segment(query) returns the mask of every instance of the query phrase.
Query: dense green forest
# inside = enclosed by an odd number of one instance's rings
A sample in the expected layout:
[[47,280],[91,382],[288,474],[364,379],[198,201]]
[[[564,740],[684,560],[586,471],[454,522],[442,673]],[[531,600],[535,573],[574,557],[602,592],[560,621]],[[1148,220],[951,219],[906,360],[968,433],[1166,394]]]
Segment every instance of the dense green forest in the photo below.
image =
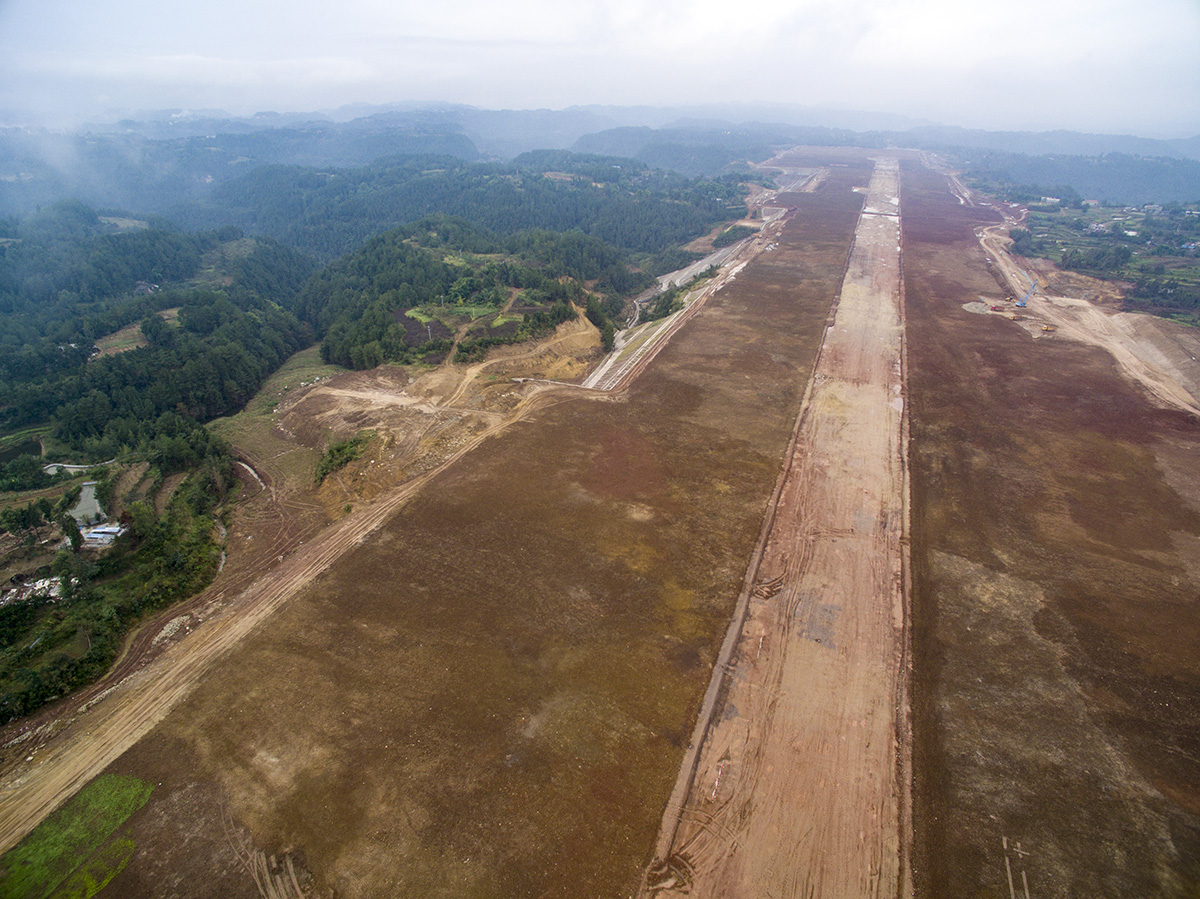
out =
[[[248,170],[173,211],[179,220],[95,209],[73,199],[51,204],[29,216],[0,220],[0,453],[0,499],[0,541],[7,570],[25,578],[52,575],[60,594],[0,605],[0,722],[26,713],[99,675],[113,660],[125,631],[144,614],[193,593],[211,580],[219,553],[213,524],[233,486],[231,450],[203,425],[240,409],[291,353],[319,339],[324,360],[351,368],[400,363],[480,360],[490,347],[541,337],[584,311],[609,348],[627,299],[654,282],[654,275],[695,260],[680,244],[744,213],[744,190],[734,178],[691,180],[624,159],[555,152],[530,153],[509,164],[473,164],[448,156],[395,157],[349,170],[277,165]],[[120,471],[142,468],[140,499],[124,497],[123,535],[103,554],[87,549],[69,509],[84,477],[98,478],[97,497],[108,508]],[[89,474],[48,474],[35,454],[39,443],[50,457],[97,465]],[[188,476],[160,513],[152,500],[174,472]]]
[[[187,597],[206,586],[216,572],[220,551],[214,540],[212,512],[233,483],[228,452],[216,450],[199,463],[160,517],[148,503],[132,503],[124,520],[129,532],[105,554],[95,557],[64,549],[56,555],[48,573],[57,581],[59,596],[44,592],[25,600],[0,606],[0,724],[23,715],[102,675],[118,654],[123,633],[147,613]],[[26,525],[7,523],[20,531],[39,531],[46,526],[29,517]]]
[[[426,305],[517,310],[506,320],[492,320],[492,332],[468,334],[458,352],[466,355],[542,332],[568,313],[548,307],[588,302],[589,290],[597,293],[597,326],[609,330],[626,297],[652,283],[652,275],[695,258],[678,245],[743,212],[743,189],[734,178],[692,180],[613,157],[539,150],[506,165],[471,164],[449,157],[398,157],[356,169],[324,171],[268,165],[217,188],[212,203],[189,214],[212,218],[210,230],[188,233],[163,220],[103,214],[77,201],[60,202],[25,219],[0,220],[0,428],[40,427],[77,458],[95,460],[138,450],[171,467],[186,467],[198,457],[179,440],[177,419],[195,424],[238,410],[281,361],[316,335],[328,360],[352,367],[423,358],[451,346],[448,322],[402,314]],[[316,275],[309,258],[270,237],[245,238],[243,226],[338,260]],[[138,334],[126,352],[97,355],[96,342],[131,326]]]
[[529,153],[508,164],[471,164],[449,157],[395,157],[360,168],[329,171],[293,166],[267,166],[219,186],[205,204],[178,209],[175,216],[193,227],[210,228],[232,223],[250,232],[262,234],[328,261],[359,247],[373,234],[434,214],[453,215],[502,235],[536,228],[559,232],[575,230],[624,250],[653,254],[689,241],[718,222],[742,216],[744,191],[735,177],[690,180],[674,173],[657,171],[629,160],[557,153]]
[[[151,466],[145,480],[159,488],[170,473],[189,473],[161,516],[147,501],[129,504],[122,521],[128,532],[104,555],[81,553],[82,535],[68,510],[79,495],[80,474],[48,474],[36,456],[21,452],[0,466],[0,490],[7,492],[0,520],[4,567],[25,577],[53,575],[60,594],[0,605],[0,722],[28,712],[101,674],[114,658],[125,630],[146,612],[192,594],[212,579],[220,549],[214,543],[213,513],[232,485],[230,448],[203,427],[203,421],[240,409],[277,365],[312,340],[311,328],[286,310],[314,267],[311,261],[267,239],[247,239],[235,228],[189,235],[167,224],[101,215],[79,203],[65,201],[22,221],[4,221],[0,246],[0,435],[15,435],[17,448],[40,443],[72,461],[141,460]],[[112,501],[109,466],[101,464],[92,472],[102,504]],[[121,331],[131,336],[123,351],[103,356],[96,347]],[[69,544],[48,565],[46,553],[61,532]],[[52,490],[22,501],[20,491]]]
[[[136,447],[179,459],[171,464],[185,467],[192,455],[179,446],[172,415],[197,423],[238,409],[284,359],[311,340],[311,332],[286,309],[312,269],[310,261],[267,239],[246,242],[236,229],[188,235],[160,223],[121,231],[86,206],[63,202],[21,223],[5,223],[6,240],[0,247],[0,428],[48,424],[60,444],[83,459],[104,459]],[[139,322],[145,345],[113,356],[96,356],[95,343],[105,335]],[[220,286],[216,290],[202,284],[206,264]],[[160,315],[167,309],[174,313],[171,325]]]
[[[575,317],[572,305],[589,307],[589,317],[611,341],[613,317],[620,313],[626,295],[653,282],[653,277],[630,270],[626,253],[582,233],[536,230],[500,235],[457,218],[438,216],[383,233],[314,276],[301,293],[295,307],[301,318],[312,323],[321,339],[323,360],[359,370],[387,362],[441,361],[452,346],[454,332],[464,329],[454,359],[465,362],[480,358],[489,347],[541,337],[562,322]],[[586,288],[589,281],[606,294],[602,300]]]
[[25,216],[65,198],[75,198],[92,205],[158,213],[207,197],[215,186],[239,177],[260,166],[274,164],[331,167],[361,166],[386,155],[436,153],[473,161],[481,155],[471,140],[452,126],[436,122],[396,123],[376,118],[344,123],[291,119],[281,128],[272,117],[266,116],[247,122],[208,120],[122,123],[87,134],[46,132],[29,129],[0,129],[0,175],[16,176],[0,179],[0,212]]

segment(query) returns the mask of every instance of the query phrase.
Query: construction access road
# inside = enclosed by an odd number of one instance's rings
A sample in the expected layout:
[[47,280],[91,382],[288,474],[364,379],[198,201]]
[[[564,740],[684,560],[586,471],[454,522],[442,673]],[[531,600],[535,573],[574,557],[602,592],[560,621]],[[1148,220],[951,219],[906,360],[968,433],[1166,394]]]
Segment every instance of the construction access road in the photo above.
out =
[[[1042,326],[1047,325],[1071,340],[1096,346],[1109,352],[1129,380],[1140,385],[1163,406],[1200,416],[1200,367],[1196,364],[1200,349],[1200,338],[1190,331],[1164,324],[1163,319],[1143,313],[1109,312],[1082,298],[1061,295],[1048,286],[1040,290],[1032,288],[1025,307],[1015,310],[1025,316],[1022,322],[1034,337],[1040,336]],[[1014,256],[1008,232],[1017,222],[1009,217],[1004,224],[978,228],[977,234],[988,258],[1015,296],[1025,294],[1028,285],[1040,283],[1047,276],[1032,265],[1034,261]]]
[[826,334],[784,469],[684,766],[667,810],[644,895],[683,893],[704,897],[893,897],[909,893],[903,846],[906,768],[898,758],[899,732],[906,721],[904,540],[906,525],[906,485],[903,434],[903,344],[898,161],[877,159],[833,321]]
[[[0,853],[12,847],[52,811],[149,733],[238,645],[342,557],[373,537],[384,523],[446,469],[487,440],[538,413],[582,395],[604,400],[628,390],[650,362],[717,290],[726,285],[783,230],[783,219],[776,213],[759,234],[721,252],[726,265],[690,297],[683,311],[653,324],[624,352],[613,353],[598,392],[542,378],[526,379],[501,412],[471,408],[478,375],[490,366],[512,367],[528,355],[551,356],[588,326],[582,321],[561,326],[555,336],[530,350],[500,355],[466,369],[451,368],[436,396],[379,383],[375,375],[362,375],[314,388],[309,416],[323,426],[320,409],[335,402],[343,416],[373,415],[373,425],[387,409],[414,410],[431,420],[439,414],[458,419],[468,411],[479,423],[458,436],[451,449],[416,475],[409,474],[333,524],[292,534],[290,522],[273,529],[290,533],[286,543],[258,533],[259,542],[279,549],[264,553],[253,576],[231,587],[229,576],[168,616],[174,620],[187,613],[196,628],[158,645],[166,617],[145,626],[104,680],[32,721],[15,723],[0,735],[0,748],[9,750],[8,758],[0,758]],[[296,510],[281,505],[277,511],[285,518]],[[414,436],[411,450],[437,456],[419,448]]]

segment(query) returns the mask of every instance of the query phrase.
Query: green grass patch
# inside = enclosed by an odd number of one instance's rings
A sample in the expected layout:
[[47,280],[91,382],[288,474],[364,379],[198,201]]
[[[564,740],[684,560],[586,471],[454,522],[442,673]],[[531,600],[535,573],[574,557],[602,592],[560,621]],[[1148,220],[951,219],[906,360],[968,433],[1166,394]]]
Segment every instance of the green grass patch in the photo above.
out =
[[292,355],[267,381],[240,413],[209,422],[209,429],[240,449],[250,454],[271,478],[309,483],[319,455],[315,450],[284,439],[273,432],[278,418],[274,411],[279,402],[292,389],[345,372],[343,367],[322,363],[319,346],[315,345]]
[[[245,416],[256,416],[269,415],[281,399],[291,390],[328,378],[345,371],[342,367],[325,363],[321,360],[319,346],[314,345],[293,355],[274,373],[240,413],[225,419],[218,419],[211,423],[233,421]],[[222,433],[228,440],[234,438]]]
[[95,344],[102,354],[113,354],[123,352],[142,347],[147,346],[148,342],[143,335],[140,324],[135,323],[97,340]]
[[743,225],[733,225],[714,238],[713,245],[716,248],[722,248],[730,245],[744,238],[752,235],[758,233],[759,228]]
[[521,322],[524,320],[524,316],[519,314],[513,315],[502,315],[497,316],[490,324],[490,327],[499,327],[509,322]]
[[51,896],[92,897],[124,867],[133,851],[133,841],[122,839],[105,845],[114,832],[135,812],[145,805],[153,789],[152,785],[131,776],[103,775],[86,786],[67,803],[51,815],[19,844],[0,859],[0,899],[44,899]]
[[[111,355],[147,346],[148,342],[143,334],[140,323],[134,323],[119,330],[96,340],[95,345],[102,355]],[[178,327],[180,307],[174,307],[157,313],[167,324]]]
[[435,316],[429,313],[422,311],[418,308],[412,308],[405,311],[405,316],[413,319],[423,324],[428,324],[437,319]]
[[376,431],[370,430],[361,432],[350,439],[333,444],[325,452],[317,466],[316,475],[316,481],[319,485],[329,475],[344,467],[351,462],[358,458],[369,441],[376,436]]
[[100,849],[53,894],[49,899],[90,899],[104,889],[111,880],[124,869],[136,849],[133,839],[119,838]]
[[497,306],[489,304],[487,305],[467,305],[447,307],[448,311],[455,315],[468,317],[472,320],[493,314],[497,311]]

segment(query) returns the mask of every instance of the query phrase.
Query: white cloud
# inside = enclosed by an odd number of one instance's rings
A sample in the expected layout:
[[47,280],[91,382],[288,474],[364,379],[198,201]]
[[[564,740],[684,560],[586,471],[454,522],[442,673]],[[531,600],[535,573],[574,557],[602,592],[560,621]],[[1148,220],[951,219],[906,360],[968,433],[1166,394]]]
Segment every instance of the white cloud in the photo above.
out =
[[1011,0],[999,5],[946,0],[764,0],[742,9],[725,0],[517,0],[508,4],[471,0],[448,4],[347,0],[334,6],[309,0],[180,0],[174,3],[144,0],[86,4],[56,0],[0,0],[0,107],[114,104],[130,106],[220,106],[233,110],[314,108],[361,100],[439,99],[495,106],[567,105],[587,102],[676,104],[741,98],[895,111],[971,124],[1086,128],[1200,131],[1200,4],[1190,0]]

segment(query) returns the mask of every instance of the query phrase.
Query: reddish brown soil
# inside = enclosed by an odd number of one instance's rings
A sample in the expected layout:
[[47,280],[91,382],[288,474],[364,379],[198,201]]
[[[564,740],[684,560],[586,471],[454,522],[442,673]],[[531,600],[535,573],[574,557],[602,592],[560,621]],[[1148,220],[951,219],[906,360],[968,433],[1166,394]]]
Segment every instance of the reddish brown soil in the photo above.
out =
[[[248,877],[230,860],[243,828],[253,845],[311,872],[315,895],[623,895],[637,885],[750,553],[841,273],[859,201],[846,174],[806,197],[778,248],[710,300],[618,402],[565,398],[488,440],[442,475],[233,650],[182,705],[112,767],[162,785],[129,825],[140,854],[109,888],[122,895],[251,895]],[[290,578],[320,542],[314,540],[280,570]],[[187,808],[187,820],[163,827],[163,808]],[[210,878],[161,877],[176,864],[186,872],[212,871]]]
[[903,792],[897,780],[908,775],[897,754],[903,712],[903,596],[904,468],[902,449],[902,351],[897,160],[877,161],[832,323],[827,332],[789,457],[730,632],[693,741],[699,749],[693,768],[685,764],[680,792],[670,801],[645,894],[684,894],[708,897],[806,896],[811,895],[897,897],[908,887],[901,851]]
[[1192,896],[1200,885],[1200,618],[1196,611],[1200,493],[1195,476],[1200,450],[1200,422],[1183,412],[1162,410],[1120,374],[1111,354],[1064,339],[1038,339],[1006,319],[966,314],[961,305],[982,295],[1000,301],[1005,290],[990,276],[972,229],[996,213],[959,204],[940,177],[911,166],[905,171],[905,261],[912,430],[917,872],[918,894],[941,897],[1000,896],[1021,895],[1027,881],[1031,896]]

